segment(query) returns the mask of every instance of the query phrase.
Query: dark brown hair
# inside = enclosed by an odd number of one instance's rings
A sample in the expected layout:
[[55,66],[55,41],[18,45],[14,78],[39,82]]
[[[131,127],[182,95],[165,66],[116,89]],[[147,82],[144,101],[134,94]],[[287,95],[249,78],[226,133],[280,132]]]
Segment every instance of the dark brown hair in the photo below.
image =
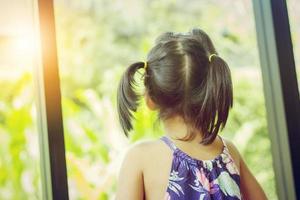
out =
[[[159,36],[156,40],[155,45],[148,54],[147,59],[147,67],[145,70],[144,83],[147,93],[151,99],[159,107],[159,119],[167,119],[175,115],[181,115],[188,126],[188,134],[181,140],[189,140],[194,137],[197,130],[200,130],[203,134],[203,139],[200,143],[209,144],[213,142],[219,131],[223,129],[227,121],[229,110],[232,106],[233,102],[232,85],[230,70],[227,64],[217,53],[208,35],[203,31],[199,29],[193,29],[186,33],[179,33],[167,32]],[[127,68],[120,81],[117,96],[118,112],[121,125],[126,135],[133,128],[131,123],[133,116],[133,112],[137,110],[139,100],[142,95],[137,93],[135,89],[136,83],[134,76],[137,70],[144,67],[144,62],[137,62],[132,64]],[[217,54],[211,58],[211,62],[208,57],[213,54]]]

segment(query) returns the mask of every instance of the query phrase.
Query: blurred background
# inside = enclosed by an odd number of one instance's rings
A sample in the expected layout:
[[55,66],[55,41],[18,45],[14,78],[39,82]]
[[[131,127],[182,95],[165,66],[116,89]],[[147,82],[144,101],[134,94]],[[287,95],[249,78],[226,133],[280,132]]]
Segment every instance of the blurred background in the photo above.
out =
[[[118,169],[125,149],[136,140],[158,138],[164,134],[160,124],[153,126],[157,113],[149,111],[143,103],[138,110],[131,137],[126,139],[120,128],[116,112],[116,93],[119,79],[127,66],[136,61],[143,61],[158,35],[166,31],[185,32],[196,26],[204,30],[211,36],[219,53],[228,63],[232,72],[234,92],[234,106],[222,135],[233,140],[253,173],[265,191],[269,199],[277,199],[272,161],[271,146],[268,133],[261,73],[260,69],[252,4],[250,0],[235,1],[203,0],[163,0],[54,0],[55,17],[62,98],[62,103],[69,190],[70,199],[108,200],[114,198]],[[37,87],[34,83],[34,77],[39,65],[37,38],[35,30],[37,24],[35,0],[0,0],[0,170],[0,199],[42,199],[38,123],[35,104]],[[295,0],[287,0],[299,82],[300,60],[300,4]]]

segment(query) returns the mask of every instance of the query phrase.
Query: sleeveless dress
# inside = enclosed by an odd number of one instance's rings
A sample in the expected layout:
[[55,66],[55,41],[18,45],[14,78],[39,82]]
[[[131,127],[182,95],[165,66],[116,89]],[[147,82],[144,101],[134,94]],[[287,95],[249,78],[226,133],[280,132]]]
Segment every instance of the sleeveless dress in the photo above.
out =
[[239,171],[230,154],[226,144],[221,136],[218,135],[222,141],[223,145],[222,151],[218,156],[211,160],[201,160],[193,158],[178,148],[176,146],[167,136],[162,136],[160,139],[168,145],[173,152],[173,157],[167,189],[164,200],[235,200],[242,199],[240,189],[240,176]]

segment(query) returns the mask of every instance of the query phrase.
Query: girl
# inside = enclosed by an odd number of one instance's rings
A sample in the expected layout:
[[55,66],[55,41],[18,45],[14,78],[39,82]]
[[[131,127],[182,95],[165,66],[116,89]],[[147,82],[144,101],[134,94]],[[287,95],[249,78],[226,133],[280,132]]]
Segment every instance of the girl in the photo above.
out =
[[116,196],[116,200],[176,200],[243,199],[257,200],[266,199],[264,192],[246,165],[234,144],[228,140],[218,135],[219,131],[223,129],[227,121],[229,110],[232,106],[233,102],[232,84],[230,70],[226,63],[217,53],[208,35],[200,29],[194,29],[184,34],[168,32],[163,34],[157,39],[154,47],[150,50],[146,62],[136,62],[129,66],[122,77],[119,86],[117,98],[120,123],[126,135],[132,128],[132,112],[136,111],[140,95],[135,92],[135,83],[134,76],[137,70],[143,67],[145,71],[144,78],[145,92],[144,96],[147,106],[152,110],[158,110],[160,119],[163,123],[165,135],[158,140],[140,142],[134,145],[127,151],[120,170]]

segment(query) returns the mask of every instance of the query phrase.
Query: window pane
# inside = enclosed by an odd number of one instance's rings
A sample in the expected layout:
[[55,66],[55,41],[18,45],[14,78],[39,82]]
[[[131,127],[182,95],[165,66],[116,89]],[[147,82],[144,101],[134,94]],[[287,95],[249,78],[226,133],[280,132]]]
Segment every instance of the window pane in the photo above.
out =
[[[70,193],[71,199],[113,199],[116,188],[116,174],[126,146],[140,139],[160,137],[163,133],[160,126],[152,127],[156,118],[156,113],[150,112],[144,104],[140,107],[136,116],[138,120],[134,124],[134,131],[129,141],[123,136],[117,119],[116,108],[116,96],[117,84],[124,69],[131,63],[145,60],[146,54],[159,34],[165,31],[172,31],[185,32],[194,27],[198,27],[210,34],[220,54],[228,63],[231,69],[234,83],[234,107],[230,114],[230,118],[222,135],[231,139],[237,146],[251,170],[261,184],[270,199],[277,199],[270,147],[270,143],[267,126],[261,75],[260,71],[255,27],[251,1],[219,1],[215,0],[205,1],[189,1],[188,5],[185,0],[145,1],[138,0],[114,1],[94,1],[90,0],[82,1],[69,1],[55,0],[55,7],[56,20],[63,104],[63,112],[67,154],[67,163]],[[263,163],[264,168],[260,167]]]
[[39,152],[37,126],[36,109],[34,101],[33,68],[37,64],[37,59],[34,52],[35,44],[33,32],[34,23],[33,18],[33,2],[29,0],[24,1],[18,0],[8,1],[1,1],[0,14],[0,86],[1,90],[0,97],[0,186],[0,199],[41,199],[41,186],[40,177]]
[[296,66],[297,76],[299,90],[300,92],[300,37],[299,39],[300,31],[300,2],[296,0],[288,0],[287,2],[290,25],[292,38],[293,45],[294,51],[295,62]]

